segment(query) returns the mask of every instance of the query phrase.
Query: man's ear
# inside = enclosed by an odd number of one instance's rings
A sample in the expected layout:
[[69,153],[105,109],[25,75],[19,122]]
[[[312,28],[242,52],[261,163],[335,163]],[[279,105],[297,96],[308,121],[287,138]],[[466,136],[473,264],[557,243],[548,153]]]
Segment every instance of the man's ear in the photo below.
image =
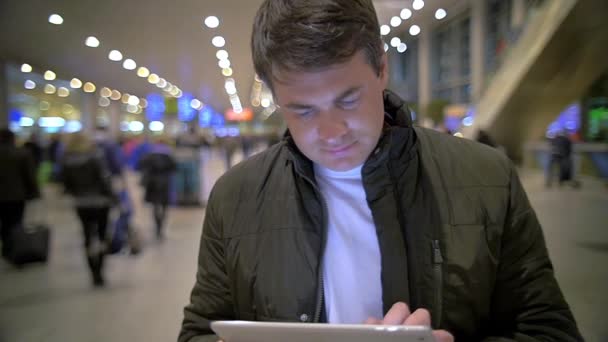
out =
[[389,77],[389,73],[388,58],[386,53],[384,52],[382,55],[380,63],[379,73],[379,77],[382,84],[383,88],[386,88],[388,85]]

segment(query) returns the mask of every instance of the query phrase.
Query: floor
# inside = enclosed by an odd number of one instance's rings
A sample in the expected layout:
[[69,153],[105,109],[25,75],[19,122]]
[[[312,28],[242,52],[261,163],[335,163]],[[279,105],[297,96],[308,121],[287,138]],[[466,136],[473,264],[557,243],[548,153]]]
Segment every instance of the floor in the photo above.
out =
[[[189,293],[194,281],[198,244],[204,216],[204,208],[172,208],[169,215],[167,238],[163,243],[156,242],[153,233],[150,209],[138,204],[135,222],[145,241],[145,249],[140,256],[120,255],[110,257],[107,266],[108,287],[102,290],[91,288],[81,245],[81,232],[69,201],[55,187],[47,187],[43,201],[34,204],[28,214],[31,220],[43,220],[52,226],[52,255],[48,265],[35,265],[19,270],[0,262],[0,342],[43,341],[53,342],[78,341],[148,342],[175,341],[181,323],[183,306],[188,302]],[[543,226],[559,282],[587,341],[593,342],[608,341],[608,327],[603,319],[608,310],[608,193],[606,186],[595,179],[583,179],[582,189],[560,188],[544,189],[541,173],[529,171],[522,173],[522,179]],[[211,179],[221,173],[222,161],[214,157],[207,174]],[[141,196],[136,179],[130,176],[131,189],[136,199]]]

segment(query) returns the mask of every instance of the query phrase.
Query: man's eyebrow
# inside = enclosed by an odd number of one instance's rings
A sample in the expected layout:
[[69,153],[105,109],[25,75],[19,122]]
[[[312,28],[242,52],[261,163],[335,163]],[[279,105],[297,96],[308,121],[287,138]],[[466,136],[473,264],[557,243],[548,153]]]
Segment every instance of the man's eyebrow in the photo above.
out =
[[355,86],[348,89],[341,94],[336,98],[336,101],[339,101],[354,94],[359,91],[364,87],[360,86]]
[[[341,93],[335,100],[336,102],[339,101],[343,100],[343,99],[352,95],[359,91],[364,87],[361,86],[354,86]],[[284,106],[284,107],[289,109],[292,110],[306,110],[314,107],[315,106],[298,103],[289,103]]]

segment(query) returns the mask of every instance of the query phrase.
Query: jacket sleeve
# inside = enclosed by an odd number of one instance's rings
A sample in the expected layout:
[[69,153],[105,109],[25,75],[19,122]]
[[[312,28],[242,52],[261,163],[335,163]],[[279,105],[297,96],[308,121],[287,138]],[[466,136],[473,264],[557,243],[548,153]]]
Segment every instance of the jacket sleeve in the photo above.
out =
[[491,332],[498,336],[487,338],[484,342],[529,341],[583,341],[571,312],[555,279],[552,264],[549,258],[540,224],[529,202],[514,168],[511,165],[511,170],[509,207],[503,233],[499,268],[492,303],[493,323],[499,330]]
[[195,284],[191,294],[190,303],[184,310],[184,317],[179,335],[178,342],[214,342],[220,339],[210,329],[211,320],[227,320],[234,319],[234,311],[225,264],[225,258],[222,234],[222,222],[217,213],[219,198],[215,194],[219,184],[216,187],[210,196],[204,221],[198,260],[198,267]]

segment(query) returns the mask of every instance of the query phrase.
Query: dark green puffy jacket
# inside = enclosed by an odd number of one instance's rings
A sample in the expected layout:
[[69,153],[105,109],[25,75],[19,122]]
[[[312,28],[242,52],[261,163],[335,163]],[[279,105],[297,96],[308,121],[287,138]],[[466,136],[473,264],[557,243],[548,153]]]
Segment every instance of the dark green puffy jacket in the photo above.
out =
[[[411,126],[408,109],[398,97],[387,91],[385,95],[385,130],[378,145],[362,169],[363,183],[376,228],[381,252],[383,300],[385,313],[395,302],[404,301],[413,309],[426,308],[432,313],[433,327],[449,330],[460,341],[582,341],[577,326],[554,277],[541,228],[513,167],[506,157],[493,149],[471,141]],[[312,163],[299,152],[288,136],[284,141],[238,165],[219,179],[211,194],[203,228],[196,280],[191,296],[191,303],[186,307],[179,341],[217,341],[208,325],[214,320],[243,320],[324,322],[324,313],[321,263],[327,226],[324,201],[316,185]]]

